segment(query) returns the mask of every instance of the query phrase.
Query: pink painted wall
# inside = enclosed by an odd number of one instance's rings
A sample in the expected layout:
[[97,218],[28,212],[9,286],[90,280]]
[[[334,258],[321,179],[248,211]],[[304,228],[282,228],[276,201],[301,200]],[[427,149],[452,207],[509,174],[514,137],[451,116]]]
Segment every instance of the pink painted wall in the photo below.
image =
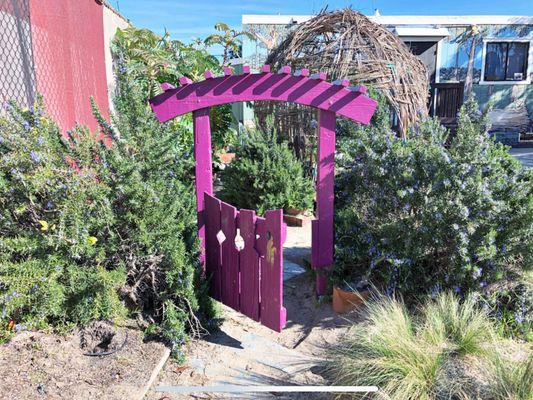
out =
[[52,115],[64,132],[78,123],[88,126],[92,130],[97,130],[97,124],[91,112],[90,97],[94,97],[105,117],[108,117],[109,103],[108,99],[105,58],[103,7],[100,3],[94,0],[30,0],[30,14],[32,29],[32,42],[36,73],[37,89],[44,97],[48,112]]

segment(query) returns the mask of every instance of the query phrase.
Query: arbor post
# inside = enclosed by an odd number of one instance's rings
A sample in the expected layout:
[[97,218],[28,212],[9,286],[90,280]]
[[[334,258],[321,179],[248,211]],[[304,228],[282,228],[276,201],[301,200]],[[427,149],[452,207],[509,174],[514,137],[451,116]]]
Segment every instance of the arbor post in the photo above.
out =
[[336,116],[334,112],[323,110],[318,110],[318,144],[317,167],[317,180],[316,184],[317,198],[317,219],[313,221],[312,232],[312,264],[317,273],[316,288],[318,296],[326,294],[329,272],[333,264],[334,226],[334,157],[336,141],[335,131],[336,121]]
[[201,249],[200,260],[205,271],[205,207],[204,193],[212,195],[213,191],[212,174],[212,158],[210,120],[210,108],[205,108],[193,111],[194,141],[195,171],[198,231],[201,244]]

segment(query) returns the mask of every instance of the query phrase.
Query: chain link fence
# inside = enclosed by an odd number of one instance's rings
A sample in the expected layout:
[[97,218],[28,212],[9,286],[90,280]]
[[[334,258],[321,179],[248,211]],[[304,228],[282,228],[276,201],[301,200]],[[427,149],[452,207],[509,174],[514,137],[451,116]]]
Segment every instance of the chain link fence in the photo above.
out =
[[29,0],[0,0],[0,104],[4,105],[7,101],[13,100],[25,107],[29,107],[33,105],[36,89],[36,82],[34,60],[32,49],[32,37],[31,33]]

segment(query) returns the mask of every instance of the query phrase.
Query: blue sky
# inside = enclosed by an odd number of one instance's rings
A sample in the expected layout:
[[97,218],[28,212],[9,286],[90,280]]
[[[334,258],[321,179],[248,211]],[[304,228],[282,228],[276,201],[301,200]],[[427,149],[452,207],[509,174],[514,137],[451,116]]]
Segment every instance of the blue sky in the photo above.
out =
[[490,14],[513,15],[533,15],[533,0],[359,0],[254,0],[222,0],[218,1],[200,0],[109,0],[110,4],[117,8],[138,27],[148,28],[162,34],[165,29],[170,32],[173,38],[188,42],[197,37],[203,38],[214,32],[213,26],[217,22],[222,21],[236,27],[241,26],[241,14],[314,14],[327,5],[329,10],[349,6],[366,14],[372,14],[375,8],[379,9],[382,15],[469,15]]

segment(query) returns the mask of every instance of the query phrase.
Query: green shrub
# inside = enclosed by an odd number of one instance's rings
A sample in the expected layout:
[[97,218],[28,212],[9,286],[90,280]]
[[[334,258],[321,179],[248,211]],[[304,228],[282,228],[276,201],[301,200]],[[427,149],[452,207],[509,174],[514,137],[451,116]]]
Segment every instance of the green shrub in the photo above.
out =
[[[367,302],[365,321],[354,324],[348,334],[330,348],[326,370],[335,385],[366,386],[376,386],[380,389],[375,398],[396,400],[443,399],[469,399],[482,398],[488,400],[511,399],[530,399],[532,384],[531,372],[530,351],[526,349],[526,363],[511,361],[516,354],[503,355],[504,350],[515,350],[509,343],[496,342],[495,329],[486,312],[476,306],[476,299],[471,295],[462,302],[450,292],[441,294],[421,307],[420,312],[414,315],[408,312],[403,302],[383,296],[374,298]],[[353,395],[354,398],[369,398],[364,395]]]
[[504,280],[497,282],[489,286],[483,293],[483,298],[486,305],[491,311],[492,315],[499,321],[499,332],[503,335],[513,337],[519,337],[531,342],[533,341],[533,275],[532,271],[518,271],[512,270]]
[[303,210],[312,209],[313,205],[314,191],[312,181],[304,175],[302,166],[290,150],[285,142],[279,142],[275,132],[256,130],[248,132],[242,143],[236,147],[236,157],[221,173],[221,179],[223,187],[221,195],[224,200],[239,208],[252,209],[262,215],[266,210],[281,208],[285,209],[292,208]]
[[51,327],[60,329],[98,319],[117,319],[129,313],[178,348],[190,335],[202,333],[200,322],[209,321],[214,314],[213,304],[207,295],[205,282],[201,278],[196,230],[196,210],[191,177],[193,166],[190,137],[179,121],[161,125],[150,111],[141,90],[126,77],[118,78],[120,94],[116,97],[114,122],[120,134],[95,111],[103,131],[112,141],[109,149],[91,133],[79,126],[64,139],[55,124],[43,115],[41,107],[29,112],[12,107],[9,117],[1,119],[0,168],[0,338],[6,339],[18,330]]
[[[222,73],[222,68],[218,59],[209,52],[205,46],[198,43],[186,44],[176,40],[172,40],[167,33],[162,37],[147,29],[140,29],[133,27],[119,29],[112,43],[112,48],[116,63],[116,74],[123,79],[127,79],[136,85],[140,94],[147,100],[162,91],[160,87],[160,83],[169,83],[179,87],[179,77],[186,76],[196,81],[203,79],[203,75],[206,70],[210,70],[216,73]],[[234,120],[230,105],[212,106],[210,118],[212,137],[212,143],[215,150],[225,149],[232,144],[234,135],[230,127]],[[192,116],[190,114],[178,118],[180,125],[188,128],[192,133]],[[193,137],[189,134],[181,137]]]
[[532,266],[533,230],[533,171],[524,169],[517,160],[508,154],[508,148],[500,144],[495,144],[485,131],[485,115],[477,113],[475,103],[471,99],[462,109],[457,133],[449,147],[444,146],[448,139],[447,131],[435,121],[428,120],[411,133],[409,140],[402,140],[382,127],[358,129],[339,142],[339,175],[336,188],[336,257],[333,281],[355,280],[365,277],[386,288],[389,294],[397,290],[410,297],[450,289],[458,293],[481,290],[491,283],[504,279],[511,265],[518,269]]
[[[132,29],[119,33],[114,43],[116,62],[117,90],[114,102],[116,113],[113,117],[113,126],[104,120],[94,105],[94,113],[110,147],[95,139],[95,134],[78,126],[64,139],[55,123],[45,116],[40,103],[31,111],[12,106],[8,117],[0,118],[0,339],[6,339],[18,330],[49,327],[59,329],[97,319],[114,319],[124,316],[128,311],[146,326],[148,332],[158,334],[178,348],[190,334],[200,334],[203,330],[201,323],[211,324],[216,310],[207,294],[198,257],[195,199],[194,195],[191,121],[190,116],[159,124],[147,103],[148,98],[158,92],[160,82],[175,82],[180,75],[196,76],[207,68],[218,67],[218,61],[204,50],[159,37],[148,31]],[[230,121],[228,107],[215,110],[214,127],[215,136],[228,130]]]
[[[22,110],[13,104],[9,106],[9,117],[0,118],[0,339],[7,339],[14,331],[70,323],[84,323],[93,318],[113,318],[124,315],[125,310],[116,291],[126,277],[123,269],[105,267],[108,256],[105,246],[107,228],[116,222],[109,199],[110,189],[97,177],[105,175],[100,165],[93,163],[92,151],[98,147],[88,131],[78,128],[70,134],[70,141],[62,138],[57,125],[43,115],[41,105],[32,110]],[[76,141],[80,146],[71,146]]]
[[101,161],[106,167],[108,184],[112,193],[111,200],[116,221],[114,228],[117,239],[113,260],[126,270],[127,278],[120,292],[140,319],[150,324],[150,331],[159,333],[173,343],[178,345],[184,342],[188,334],[199,335],[202,329],[198,319],[209,325],[215,313],[214,306],[208,295],[206,283],[201,277],[202,269],[199,263],[199,249],[197,235],[196,206],[194,192],[194,161],[192,147],[192,136],[186,121],[177,119],[164,124],[159,123],[147,103],[147,95],[142,86],[129,74],[120,72],[120,64],[117,76],[117,93],[114,100],[116,113],[112,116],[113,127],[104,121],[95,108],[95,114],[101,125],[101,129],[114,139],[113,147],[100,154]]

